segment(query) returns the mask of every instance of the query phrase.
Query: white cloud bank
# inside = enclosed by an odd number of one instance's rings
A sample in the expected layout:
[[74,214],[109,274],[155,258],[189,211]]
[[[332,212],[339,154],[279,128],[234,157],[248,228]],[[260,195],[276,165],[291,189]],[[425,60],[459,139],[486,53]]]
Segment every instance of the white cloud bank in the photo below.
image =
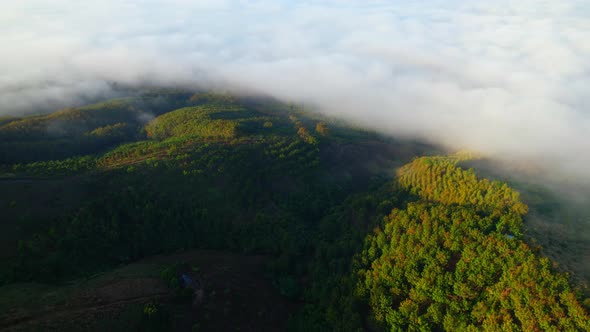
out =
[[342,116],[391,133],[425,138],[454,147],[474,149],[505,158],[523,158],[556,165],[563,172],[590,177],[590,2],[582,0],[495,0],[485,1],[431,0],[419,1],[335,0],[277,1],[213,0],[199,1],[177,0],[113,1],[22,0],[3,5],[0,14],[0,114],[32,111],[50,105],[108,93],[108,82],[185,85],[202,84],[260,91],[280,98],[311,103],[328,113]]

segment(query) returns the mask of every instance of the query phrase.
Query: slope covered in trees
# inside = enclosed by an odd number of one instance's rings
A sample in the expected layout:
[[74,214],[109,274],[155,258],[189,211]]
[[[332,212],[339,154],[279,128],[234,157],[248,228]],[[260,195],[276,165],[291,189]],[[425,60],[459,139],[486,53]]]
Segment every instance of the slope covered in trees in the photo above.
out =
[[[53,285],[86,277],[159,254],[180,253],[191,248],[219,250],[247,255],[265,255],[265,274],[278,295],[294,305],[287,326],[294,331],[418,330],[588,330],[588,316],[580,294],[524,236],[523,216],[528,212],[518,193],[503,182],[480,179],[474,171],[458,167],[465,155],[419,157],[438,151],[432,146],[397,140],[312,114],[296,106],[258,98],[237,98],[222,94],[174,92],[144,92],[135,97],[33,117],[1,119],[0,133],[7,140],[0,147],[0,197],[8,219],[0,224],[0,234],[10,234],[5,243],[19,242],[1,258],[0,281],[8,290],[13,283],[32,282]],[[226,324],[232,317],[225,309],[205,307]],[[46,133],[57,119],[67,124],[62,132]],[[264,322],[255,316],[251,320],[258,330],[265,330]],[[172,310],[179,304],[170,302],[157,307]],[[67,188],[53,194],[52,189],[61,184]],[[80,199],[60,199],[61,192]],[[31,149],[14,151],[19,143]],[[12,296],[0,286],[0,295]],[[215,320],[203,325],[215,327]],[[46,214],[31,211],[51,211]]]
[[394,209],[384,221],[384,226],[368,237],[364,250],[360,257],[364,268],[360,270],[359,292],[368,299],[373,318],[378,324],[393,330],[498,330],[511,331],[590,330],[589,318],[570,287],[566,277],[554,271],[548,259],[539,257],[538,253],[521,240],[522,219],[527,207],[519,201],[517,193],[502,184],[477,179],[474,173],[457,168],[453,159],[441,157],[437,158],[420,158],[401,168],[399,174],[400,184],[421,198],[418,202],[408,204],[405,209]]
[[199,106],[180,109],[172,112],[167,113],[151,121],[146,127],[147,137],[160,140],[172,137],[186,136],[197,137],[216,137],[233,138],[237,136],[237,132],[238,122],[224,119],[215,119],[211,116],[226,112],[230,112],[237,115],[244,110],[233,105],[214,104],[214,105]]
[[480,210],[496,215],[504,213],[526,214],[527,208],[519,199],[519,194],[505,183],[497,181],[482,180],[478,179],[473,169],[464,170],[456,166],[460,159],[455,157],[425,157],[416,159],[398,170],[398,176],[400,183],[412,193],[417,195],[426,200],[438,201],[444,204],[470,205]]
[[146,122],[157,115],[179,107],[188,105],[187,97],[191,95],[184,92],[170,92],[157,94],[145,93],[136,97],[117,99],[77,108],[70,108],[49,114],[6,119],[0,122],[0,164],[10,164],[14,163],[61,159],[79,155],[99,152],[122,143],[143,138],[140,130]]

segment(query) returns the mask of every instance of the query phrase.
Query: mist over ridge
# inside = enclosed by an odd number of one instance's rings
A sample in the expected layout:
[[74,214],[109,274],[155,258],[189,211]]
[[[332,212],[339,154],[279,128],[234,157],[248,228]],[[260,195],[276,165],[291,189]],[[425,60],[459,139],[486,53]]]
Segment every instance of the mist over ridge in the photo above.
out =
[[112,81],[128,86],[149,84],[218,89],[240,92],[268,94],[280,99],[303,103],[331,115],[340,116],[378,130],[402,136],[423,138],[456,149],[469,149],[509,160],[519,160],[550,167],[572,178],[590,179],[586,166],[590,160],[590,96],[587,91],[590,86],[590,7],[582,1],[557,2],[524,0],[516,3],[503,0],[472,4],[455,1],[396,2],[382,1],[149,1],[74,3],[62,0],[48,2],[36,0],[6,5],[0,15],[1,39],[6,46],[0,61],[0,115],[32,113],[112,94]]

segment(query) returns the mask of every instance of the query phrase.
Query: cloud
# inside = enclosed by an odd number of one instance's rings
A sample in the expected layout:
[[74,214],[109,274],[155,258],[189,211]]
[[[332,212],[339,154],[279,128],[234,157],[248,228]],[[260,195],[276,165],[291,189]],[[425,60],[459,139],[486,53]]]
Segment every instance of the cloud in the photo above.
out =
[[454,0],[398,1],[359,0],[249,1],[230,0],[222,1],[151,0],[86,2],[27,0],[5,5],[0,15],[0,39],[4,47],[0,61],[0,114],[29,112],[108,94],[110,81],[129,84],[202,85],[261,92],[285,99],[306,102],[329,114],[338,115],[393,134],[424,138],[455,148],[468,148],[508,159],[524,159],[558,168],[562,172],[590,179],[587,167],[590,161],[590,58],[590,6],[587,1],[496,0],[474,3]]

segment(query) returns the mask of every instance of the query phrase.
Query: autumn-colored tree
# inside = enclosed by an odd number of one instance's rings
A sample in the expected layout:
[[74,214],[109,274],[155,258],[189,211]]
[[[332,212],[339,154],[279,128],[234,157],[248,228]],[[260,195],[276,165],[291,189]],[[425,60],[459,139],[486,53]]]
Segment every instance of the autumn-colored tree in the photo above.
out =
[[323,136],[327,136],[329,133],[328,127],[325,122],[318,122],[316,125],[315,130],[317,133]]

